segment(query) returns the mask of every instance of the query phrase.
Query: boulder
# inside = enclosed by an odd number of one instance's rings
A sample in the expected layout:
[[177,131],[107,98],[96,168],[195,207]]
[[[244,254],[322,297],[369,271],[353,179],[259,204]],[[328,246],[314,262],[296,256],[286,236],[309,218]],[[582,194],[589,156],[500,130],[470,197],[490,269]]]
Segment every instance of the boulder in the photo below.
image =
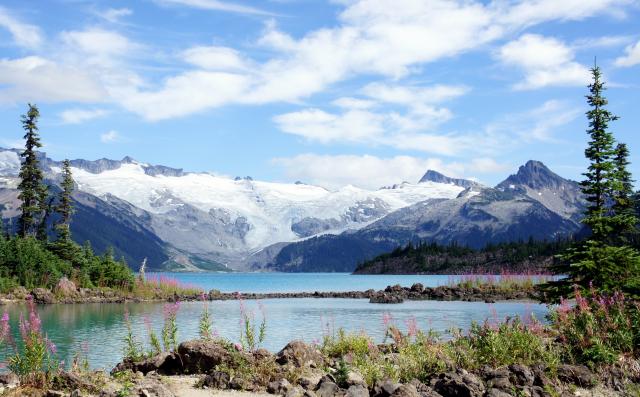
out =
[[366,382],[363,377],[359,372],[351,370],[347,373],[345,381],[346,387],[348,387],[356,385],[360,385],[366,388],[367,386]]
[[292,387],[287,393],[286,391],[285,397],[303,397],[305,393],[305,390],[298,386],[294,386],[296,387]]
[[495,388],[490,388],[485,395],[485,397],[512,397],[512,395],[506,392]]
[[488,388],[493,388],[503,390],[511,390],[513,387],[510,380],[511,373],[508,368],[504,367],[494,369],[483,369],[483,375],[485,380]]
[[230,378],[229,374],[225,372],[219,371],[212,371],[212,374],[206,375],[203,381],[203,385],[211,388],[223,390],[229,388]]
[[276,356],[276,362],[281,365],[292,365],[299,368],[307,367],[316,368],[322,366],[324,359],[320,352],[315,348],[306,344],[303,341],[298,340],[288,343]]
[[514,385],[523,386],[533,386],[535,379],[534,373],[529,367],[522,365],[517,364],[513,364],[508,367],[511,373],[510,380]]
[[153,371],[163,375],[175,375],[183,373],[183,363],[180,358],[176,354],[164,352],[152,357],[147,358],[140,361],[134,361],[127,359],[117,365],[111,372],[112,373],[121,372],[126,370],[130,370],[134,372],[139,372],[145,375]]
[[369,392],[367,388],[361,385],[353,385],[348,388],[345,396],[348,397],[369,397]]
[[369,302],[372,303],[395,304],[399,304],[405,302],[402,296],[390,293],[384,292],[380,292],[370,297]]
[[314,390],[319,383],[322,378],[322,373],[318,372],[312,372],[301,376],[298,380],[298,384],[307,390]]
[[41,288],[36,288],[31,291],[31,295],[35,303],[42,304],[51,304],[56,302],[55,296],[49,289]]
[[55,294],[59,296],[66,297],[71,297],[76,295],[78,291],[76,286],[74,282],[70,280],[66,277],[61,277],[54,289]]
[[597,378],[591,370],[583,365],[570,365],[564,364],[559,366],[558,371],[558,378],[562,381],[566,383],[570,383],[581,387],[590,388],[594,386],[597,382]]
[[320,383],[315,391],[316,397],[333,397],[338,392],[339,388],[337,384],[329,380],[325,377]]
[[417,390],[415,386],[411,384],[403,384],[396,389],[391,396],[394,397],[420,397],[420,395]]
[[278,394],[285,395],[288,391],[292,389],[294,387],[285,379],[281,379],[279,380],[273,381],[268,384],[267,388],[267,392],[271,393],[272,394]]
[[199,340],[193,340],[181,343],[178,347],[178,355],[183,365],[183,372],[192,374],[197,373],[207,373],[213,369],[218,365],[228,362],[230,358],[230,353],[226,350],[225,346],[215,341]]
[[434,390],[442,395],[446,397],[482,397],[485,391],[484,385],[480,379],[464,370],[460,369],[458,371],[441,374],[439,378],[434,385]]
[[381,382],[377,381],[373,391],[375,396],[382,397],[388,397],[392,395],[401,385],[390,380],[386,380]]

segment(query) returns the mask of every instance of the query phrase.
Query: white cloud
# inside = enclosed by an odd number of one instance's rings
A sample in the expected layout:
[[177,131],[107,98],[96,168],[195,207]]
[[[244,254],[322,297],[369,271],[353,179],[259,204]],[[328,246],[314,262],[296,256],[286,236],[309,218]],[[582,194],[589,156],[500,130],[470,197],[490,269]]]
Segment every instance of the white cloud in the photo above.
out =
[[14,103],[22,101],[55,102],[101,102],[106,96],[106,92],[103,87],[82,69],[60,65],[46,59],[36,56],[31,56],[12,60],[0,59],[0,103]]
[[504,10],[503,22],[509,24],[521,27],[525,27],[551,20],[582,20],[591,16],[603,13],[615,16],[620,16],[624,14],[623,6],[630,4],[634,1],[632,0],[528,0],[520,2],[509,8]]
[[104,133],[100,135],[100,139],[102,143],[112,143],[117,142],[121,140],[121,136],[118,132],[114,130],[110,130],[110,131]]
[[574,54],[572,49],[557,39],[533,34],[525,34],[516,40],[509,42],[500,49],[498,56],[503,63],[521,68],[525,74],[525,80],[514,85],[514,89],[522,90],[537,89],[549,86],[582,86],[588,83],[590,76],[588,68],[574,61]]
[[[105,93],[99,100],[117,103],[149,120],[158,120],[179,117],[229,104],[258,104],[278,102],[298,102],[349,78],[365,75],[393,80],[410,75],[426,64],[476,49],[528,26],[552,20],[582,19],[627,4],[626,0],[585,0],[584,5],[571,7],[558,6],[555,1],[541,0],[525,3],[502,2],[489,4],[470,0],[405,0],[400,7],[397,0],[354,0],[345,2],[335,27],[317,29],[295,37],[279,30],[273,22],[268,22],[265,31],[256,41],[266,56],[264,60],[253,59],[237,49],[217,46],[197,46],[178,52],[178,60],[192,65],[187,71],[154,73],[145,78],[137,72],[147,65],[137,64],[135,60],[144,62],[155,53],[120,33],[94,27],[81,31],[63,32],[60,36],[64,48],[48,51],[50,58],[42,68],[49,75],[59,74],[60,70],[77,69],[81,78],[90,80]],[[434,125],[452,116],[447,109],[432,107],[430,97],[412,87],[402,87],[408,92],[398,92],[387,84],[378,86],[380,98],[374,99],[408,107],[405,97],[416,99],[418,103],[406,112],[388,117],[403,128],[414,128],[414,119]],[[584,74],[584,68],[572,60],[537,72],[526,68],[526,81],[517,88],[530,88],[548,85],[575,84]],[[258,15],[264,11],[234,3],[212,0],[155,0],[160,3]],[[74,95],[57,93],[50,101],[65,101]],[[1,94],[23,97],[22,90],[5,90]],[[436,92],[430,94],[455,97],[459,92]],[[112,16],[127,14],[123,9],[113,9]],[[56,91],[64,91],[66,81],[62,78]],[[368,106],[363,102],[357,104],[352,100],[350,106]],[[344,100],[335,103],[339,106],[348,105]],[[521,61],[516,65],[525,68]]]
[[374,189],[406,181],[416,183],[428,169],[435,169],[446,174],[457,174],[462,171],[462,166],[445,164],[440,159],[424,159],[408,156],[399,156],[387,158],[381,158],[369,155],[358,156],[352,155],[329,155],[303,154],[289,158],[278,158],[273,160],[274,164],[283,167],[288,177],[300,180],[332,189],[336,189],[349,184],[364,188]]
[[434,104],[443,102],[466,94],[470,89],[464,86],[436,85],[423,87],[409,86],[405,86],[397,84],[392,85],[383,83],[371,83],[363,88],[363,93],[371,98],[382,102],[412,106],[424,104]]
[[61,39],[76,51],[86,54],[103,58],[123,56],[128,54],[135,50],[140,46],[135,43],[131,42],[128,38],[117,32],[96,28],[91,28],[81,31],[66,31],[61,33]]
[[11,34],[16,44],[23,47],[32,48],[39,47],[42,43],[43,39],[39,28],[36,26],[22,22],[13,16],[4,8],[0,6],[0,26],[8,30]]
[[562,136],[558,136],[558,130],[562,127],[570,123],[582,114],[582,110],[564,101],[554,100],[550,100],[545,102],[541,105],[529,111],[503,116],[501,119],[491,123],[486,128],[489,135],[496,137],[497,141],[511,140],[516,139],[521,142],[528,143],[537,141],[554,143],[562,140]]
[[359,109],[361,110],[370,108],[376,106],[376,102],[371,100],[349,97],[342,97],[333,101],[332,104],[339,107],[347,109]]
[[99,16],[108,21],[112,23],[118,23],[124,17],[129,16],[133,14],[132,10],[128,8],[110,8],[106,10],[98,13]]
[[274,14],[256,8],[229,2],[216,0],[155,0],[159,3],[180,5],[194,8],[217,11],[221,11],[244,14],[263,15],[272,15]]
[[410,156],[399,156],[383,158],[370,155],[321,155],[308,153],[286,158],[273,158],[272,163],[283,168],[285,173],[289,178],[300,180],[332,189],[336,189],[351,184],[362,188],[375,189],[407,181],[413,183],[417,183],[427,170],[431,169],[453,177],[463,177],[467,175],[469,179],[476,179],[480,175],[502,172],[513,168],[509,165],[501,164],[490,158],[477,158],[467,162],[445,162],[438,158],[421,158]]
[[625,55],[618,57],[615,61],[615,65],[621,67],[628,67],[640,64],[640,40],[638,42],[625,48]]
[[139,91],[134,87],[130,89],[122,89],[118,94],[120,103],[127,109],[142,116],[148,120],[154,121],[191,114],[232,102],[245,93],[249,85],[245,75],[221,72],[193,71],[169,78],[165,81],[161,90],[143,92]]
[[103,109],[83,109],[75,108],[66,110],[60,113],[59,117],[64,124],[78,124],[98,118],[106,116],[108,113],[108,111]]
[[226,70],[242,70],[248,67],[248,61],[242,58],[238,51],[228,47],[208,46],[210,47],[200,46],[198,47],[193,47],[183,52],[182,56],[186,62],[206,70],[215,70],[219,71]]

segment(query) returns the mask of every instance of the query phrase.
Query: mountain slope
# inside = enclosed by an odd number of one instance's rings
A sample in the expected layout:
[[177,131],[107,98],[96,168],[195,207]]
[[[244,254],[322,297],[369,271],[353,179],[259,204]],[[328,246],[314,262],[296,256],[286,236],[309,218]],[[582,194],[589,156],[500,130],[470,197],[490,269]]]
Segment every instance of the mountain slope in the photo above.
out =
[[[267,268],[275,270],[296,271],[310,267],[317,263],[336,264],[335,270],[353,270],[358,263],[412,241],[432,241],[443,244],[454,242],[474,248],[481,248],[487,244],[532,239],[538,240],[551,239],[572,235],[580,230],[579,215],[584,203],[575,182],[565,180],[550,171],[540,162],[528,162],[519,172],[494,188],[475,187],[467,189],[454,199],[430,199],[398,210],[355,232],[344,233],[339,236],[322,236],[310,241],[302,241],[288,245],[267,264]],[[342,249],[349,246],[362,248],[348,250]]]
[[[108,216],[118,223],[124,222],[117,215],[118,210],[135,218],[142,230],[150,233],[164,244],[166,253],[172,266],[180,264],[188,268],[226,265],[236,268],[246,266],[251,255],[272,245],[297,241],[329,233],[335,234],[364,227],[394,211],[430,198],[454,198],[464,189],[456,184],[430,181],[414,184],[404,183],[372,191],[349,186],[334,191],[301,183],[289,184],[255,181],[250,178],[230,178],[204,173],[189,173],[169,167],[149,165],[126,157],[121,160],[100,159],[95,161],[71,160],[72,170],[79,191],[91,197],[96,197],[115,209]],[[0,184],[11,190],[17,185],[16,177],[19,166],[18,150],[0,150]],[[55,180],[59,174],[62,163],[49,159],[41,152],[40,160],[48,178]]]

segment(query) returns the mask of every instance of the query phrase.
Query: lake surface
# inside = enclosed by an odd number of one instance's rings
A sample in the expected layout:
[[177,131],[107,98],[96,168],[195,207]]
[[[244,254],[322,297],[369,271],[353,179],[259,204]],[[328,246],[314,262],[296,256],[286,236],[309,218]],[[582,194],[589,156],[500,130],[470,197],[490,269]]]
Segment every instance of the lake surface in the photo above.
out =
[[[500,302],[493,304],[474,302],[409,301],[395,305],[371,304],[365,299],[273,299],[244,302],[248,310],[254,312],[257,322],[261,320],[261,306],[267,319],[267,336],[263,346],[275,353],[291,340],[302,339],[308,342],[321,341],[324,334],[334,332],[341,328],[353,331],[364,330],[378,341],[382,341],[384,334],[383,315],[390,315],[397,326],[406,331],[406,321],[414,317],[421,329],[432,329],[443,333],[452,327],[467,329],[472,321],[483,321],[487,319],[502,319],[506,316],[528,316],[532,314],[542,320],[548,311],[545,306],[529,302]],[[129,303],[125,304],[99,304],[47,305],[38,307],[45,331],[58,348],[58,358],[69,364],[75,353],[82,352],[88,356],[91,367],[110,369],[121,360],[126,330],[124,318],[128,310],[135,335],[142,342],[147,343],[147,323],[158,332],[162,326],[164,303]],[[171,274],[182,282],[194,284],[206,289],[216,288],[226,292],[276,292],[365,290],[369,288],[380,289],[390,284],[410,285],[416,281],[431,286],[449,283],[449,276],[353,276],[345,274],[204,274],[183,274]],[[240,305],[238,301],[213,301],[209,302],[182,302],[178,314],[179,340],[188,340],[198,336],[198,321],[204,305],[208,305],[217,334],[234,342],[240,341]],[[26,305],[14,304],[0,309],[8,311],[15,332],[20,313],[26,313]],[[0,362],[6,361],[7,352],[0,350]]]
[[389,285],[399,284],[403,286],[410,286],[414,283],[421,283],[426,287],[434,287],[442,285],[446,285],[461,276],[437,275],[352,275],[348,273],[149,273],[147,277],[164,276],[176,279],[182,283],[199,287],[206,291],[217,289],[223,292],[253,292],[260,293],[283,292],[309,292],[318,291],[322,292],[333,291],[364,291],[368,289],[383,289]]

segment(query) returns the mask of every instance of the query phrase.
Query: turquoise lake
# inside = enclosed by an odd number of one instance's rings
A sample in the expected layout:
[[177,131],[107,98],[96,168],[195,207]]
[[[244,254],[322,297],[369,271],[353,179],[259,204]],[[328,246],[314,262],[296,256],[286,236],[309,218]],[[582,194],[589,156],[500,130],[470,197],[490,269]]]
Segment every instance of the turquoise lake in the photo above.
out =
[[[546,306],[530,302],[500,302],[493,304],[473,302],[410,301],[395,305],[372,304],[362,299],[306,299],[268,299],[260,302],[266,316],[267,336],[263,346],[274,352],[280,350],[289,340],[302,339],[308,342],[320,341],[325,333],[330,333],[342,328],[352,331],[364,330],[378,341],[382,340],[384,332],[383,315],[390,315],[397,326],[405,330],[407,320],[415,318],[421,329],[433,329],[443,333],[452,328],[468,329],[472,321],[483,321],[487,319],[503,319],[507,316],[527,316],[531,314],[542,320],[547,312]],[[43,327],[58,348],[58,358],[68,363],[77,352],[85,353],[92,367],[110,369],[121,360],[124,344],[123,339],[126,332],[124,321],[125,311],[129,312],[135,334],[141,343],[147,343],[147,323],[159,332],[163,319],[163,303],[129,303],[125,304],[84,304],[39,306]],[[267,292],[334,291],[380,289],[390,284],[408,286],[418,281],[427,286],[447,284],[450,276],[353,276],[346,274],[218,274],[171,274],[183,282],[197,285],[208,290],[214,288],[227,292]],[[215,301],[206,303],[213,317],[214,327],[218,335],[237,342],[240,334],[240,310],[238,301]],[[199,317],[205,302],[182,302],[178,316],[180,341],[197,337]],[[26,313],[26,306],[15,304],[1,308],[9,313],[15,330],[20,312]],[[257,322],[261,320],[261,312],[256,301],[246,301],[247,308],[255,313]],[[8,352],[1,351],[0,362],[5,361]]]

